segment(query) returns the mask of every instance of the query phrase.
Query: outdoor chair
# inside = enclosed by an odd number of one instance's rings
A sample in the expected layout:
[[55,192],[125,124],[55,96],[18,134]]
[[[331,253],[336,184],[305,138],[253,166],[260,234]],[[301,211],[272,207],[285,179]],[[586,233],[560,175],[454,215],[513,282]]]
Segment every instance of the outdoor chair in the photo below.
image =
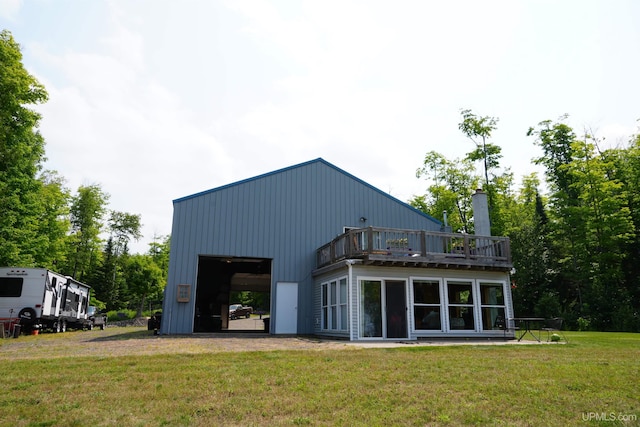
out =
[[547,342],[549,342],[551,337],[552,333],[557,333],[567,344],[568,342],[562,331],[563,318],[555,317],[556,318],[546,319],[542,328],[541,331],[547,331]]
[[515,323],[513,319],[506,319],[502,316],[497,316],[494,322],[494,326],[496,329],[503,330],[505,339],[506,341],[506,336],[508,331],[513,330],[514,332],[520,328],[515,325]]

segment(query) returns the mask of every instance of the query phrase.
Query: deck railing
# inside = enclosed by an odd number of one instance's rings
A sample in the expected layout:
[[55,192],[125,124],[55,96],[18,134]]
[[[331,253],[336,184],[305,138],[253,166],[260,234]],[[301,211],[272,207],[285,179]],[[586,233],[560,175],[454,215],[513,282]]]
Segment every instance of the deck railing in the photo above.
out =
[[352,229],[340,235],[317,250],[317,264],[318,268],[334,263],[343,259],[356,258],[373,258],[392,261],[401,257],[413,257],[415,262],[438,262],[449,260],[453,262],[457,260],[467,265],[505,265],[511,263],[509,239],[505,237],[481,236],[453,233],[436,232],[420,230],[409,230],[370,227],[359,229]]

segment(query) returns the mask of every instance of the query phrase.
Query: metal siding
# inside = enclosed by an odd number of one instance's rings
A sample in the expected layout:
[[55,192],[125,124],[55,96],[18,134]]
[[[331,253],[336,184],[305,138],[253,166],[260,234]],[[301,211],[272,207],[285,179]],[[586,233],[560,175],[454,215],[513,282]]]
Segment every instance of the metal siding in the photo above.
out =
[[176,304],[176,288],[178,283],[195,283],[193,276],[190,270],[190,263],[188,257],[191,248],[187,238],[189,233],[183,233],[182,230],[188,229],[191,221],[188,216],[189,210],[184,206],[175,206],[170,253],[171,253],[169,268],[168,284],[165,290],[165,295],[163,305],[163,310],[165,317],[168,321],[163,321],[161,327],[161,333],[186,333],[190,332],[186,320],[189,316],[188,311],[184,304]]
[[[342,232],[344,226],[383,226],[387,227],[438,230],[440,225],[432,220],[325,162],[320,160],[241,182],[174,201],[174,220],[172,234],[170,269],[167,289],[165,293],[165,308],[171,310],[171,327],[162,325],[161,333],[191,333],[194,301],[189,304],[175,304],[175,288],[178,283],[192,283],[192,300],[195,300],[196,265],[199,254],[261,257],[273,259],[272,270],[272,284],[280,281],[299,282],[299,333],[310,333],[313,329],[314,307],[314,283],[310,273],[315,267],[315,250]],[[358,221],[361,215],[369,218],[365,224]]]
[[[257,193],[255,190],[255,185],[251,185],[248,191],[249,193],[245,204],[242,208],[242,218],[244,222],[248,222],[248,219],[252,217],[256,219],[260,217],[260,211],[258,207]],[[242,246],[247,247],[251,245],[249,229],[250,228],[246,227],[240,226],[238,232],[239,238]]]

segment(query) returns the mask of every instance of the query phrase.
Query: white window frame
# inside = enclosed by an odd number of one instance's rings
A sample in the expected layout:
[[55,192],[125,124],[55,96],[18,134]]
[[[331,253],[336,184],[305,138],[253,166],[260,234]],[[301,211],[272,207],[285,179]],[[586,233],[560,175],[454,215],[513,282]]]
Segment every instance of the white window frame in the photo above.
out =
[[[467,333],[470,331],[476,332],[481,331],[480,327],[479,310],[480,305],[479,300],[477,280],[466,278],[444,277],[443,291],[445,300],[445,331],[452,333]],[[450,309],[453,307],[462,307],[471,308],[474,325],[474,329],[465,329],[453,328],[451,324]],[[471,295],[473,303],[472,304],[468,304],[451,303],[449,300],[449,283],[471,284]]]
[[[340,321],[339,330],[344,331],[348,331],[349,329],[348,300],[349,302],[349,292],[347,276],[339,278],[337,287],[338,297],[338,314]],[[343,293],[343,286],[344,288],[344,296]]]
[[[443,278],[439,277],[415,277],[413,276],[409,278],[410,300],[410,305],[411,309],[410,316],[411,328],[412,332],[425,333],[436,333],[445,331],[445,315],[448,311],[445,301],[443,282]],[[437,307],[440,314],[440,321],[441,329],[420,329],[416,328],[415,307]],[[438,282],[439,296],[440,301],[439,304],[423,303],[417,303],[415,300],[415,293],[414,282],[420,282],[425,281]]]
[[[322,331],[333,332],[347,332],[349,329],[349,314],[348,303],[349,299],[348,280],[347,276],[341,276],[321,283],[320,301],[321,313],[320,327]],[[344,284],[345,294],[341,299],[341,288]]]
[[[357,276],[356,280],[357,286],[357,303],[358,329],[357,340],[374,340],[387,339],[387,303],[385,295],[387,282],[403,282],[405,291],[405,305],[410,308],[412,289],[408,289],[410,278],[406,277],[380,276]],[[369,281],[380,282],[381,314],[381,336],[374,336],[370,337],[365,335],[362,326],[362,316],[365,316],[362,312],[362,282]],[[405,322],[412,322],[412,314],[408,313],[405,317]],[[411,325],[406,325],[407,336],[411,335],[412,329]]]
[[[507,290],[505,281],[493,280],[476,279],[477,286],[478,290],[479,299],[478,303],[480,312],[479,314],[480,322],[480,331],[489,331],[494,330],[494,324],[490,325],[489,329],[485,329],[483,314],[483,308],[495,308],[502,309],[506,322],[507,310]],[[482,297],[482,285],[490,285],[503,288],[502,289],[503,304],[483,304]]]

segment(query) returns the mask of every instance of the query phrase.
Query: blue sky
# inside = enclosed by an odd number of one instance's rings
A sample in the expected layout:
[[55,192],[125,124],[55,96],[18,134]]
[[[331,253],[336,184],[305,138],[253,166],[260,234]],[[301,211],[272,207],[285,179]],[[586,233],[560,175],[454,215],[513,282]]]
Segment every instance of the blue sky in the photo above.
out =
[[144,252],[153,235],[170,234],[173,199],[320,157],[404,201],[425,191],[428,182],[414,178],[426,152],[436,150],[451,158],[462,157],[474,147],[457,129],[461,108],[501,119],[491,141],[504,149],[503,167],[510,167],[518,176],[538,170],[530,161],[540,153],[525,131],[539,122],[569,114],[568,122],[580,133],[589,128],[609,146],[625,144],[638,129],[640,57],[640,1],[332,1],[0,0],[0,28],[10,30],[22,47],[25,66],[46,86],[51,100],[38,108],[42,113],[41,131],[47,142],[47,168],[60,171],[73,191],[80,185],[98,184],[111,195],[110,208],[142,215],[144,239],[133,245],[133,251]]

